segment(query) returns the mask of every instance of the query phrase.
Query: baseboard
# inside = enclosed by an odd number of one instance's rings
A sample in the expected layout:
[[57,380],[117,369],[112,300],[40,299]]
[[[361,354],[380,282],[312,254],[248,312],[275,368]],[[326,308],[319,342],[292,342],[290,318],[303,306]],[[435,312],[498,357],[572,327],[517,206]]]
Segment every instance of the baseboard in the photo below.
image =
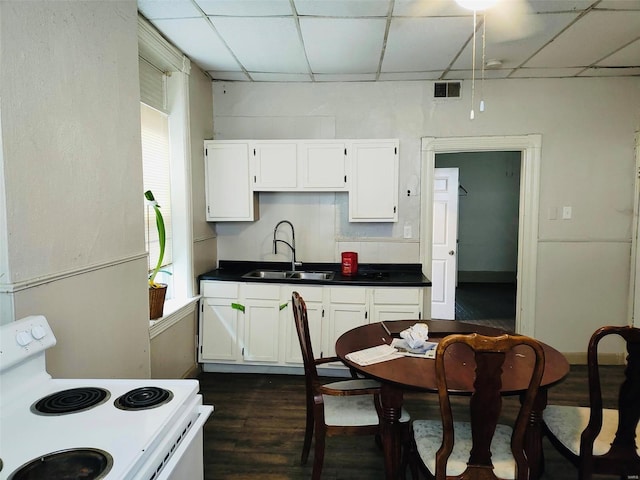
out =
[[[601,365],[624,365],[626,362],[626,355],[621,353],[603,353],[598,356],[598,363]],[[563,353],[570,365],[587,365],[587,352],[570,352],[568,353]]]
[[457,271],[457,277],[458,283],[516,283],[516,272],[504,271]]

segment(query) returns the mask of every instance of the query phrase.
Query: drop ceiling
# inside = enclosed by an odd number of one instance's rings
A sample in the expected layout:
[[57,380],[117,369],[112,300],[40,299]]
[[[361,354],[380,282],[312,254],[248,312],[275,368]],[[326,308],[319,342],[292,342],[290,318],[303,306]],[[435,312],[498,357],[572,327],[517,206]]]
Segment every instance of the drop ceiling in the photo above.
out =
[[[260,82],[388,81],[399,80],[462,80],[472,78],[514,78],[624,76],[640,76],[640,0],[502,0],[489,10],[476,16],[474,41],[474,13],[459,6],[452,0],[138,0],[138,9],[160,32],[214,80]],[[498,66],[481,68],[490,61],[499,61]]]

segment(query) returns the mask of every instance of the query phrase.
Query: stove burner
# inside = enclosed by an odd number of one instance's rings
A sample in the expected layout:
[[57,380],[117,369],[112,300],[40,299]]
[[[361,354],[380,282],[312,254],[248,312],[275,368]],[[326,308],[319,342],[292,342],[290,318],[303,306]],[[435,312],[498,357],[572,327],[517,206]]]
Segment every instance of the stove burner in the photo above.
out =
[[109,453],[101,450],[89,448],[80,448],[55,452],[41,456],[25,464],[9,476],[7,480],[31,480],[42,479],[71,480],[95,480],[104,478],[111,469],[113,464],[113,459]]
[[83,387],[65,390],[46,396],[35,403],[31,408],[32,412],[43,415],[60,415],[79,412],[89,409],[106,401],[110,395],[108,391],[101,388],[91,387]]
[[173,397],[172,392],[158,387],[141,387],[130,391],[115,400],[114,405],[118,408],[124,410],[137,410],[154,408],[170,401]]

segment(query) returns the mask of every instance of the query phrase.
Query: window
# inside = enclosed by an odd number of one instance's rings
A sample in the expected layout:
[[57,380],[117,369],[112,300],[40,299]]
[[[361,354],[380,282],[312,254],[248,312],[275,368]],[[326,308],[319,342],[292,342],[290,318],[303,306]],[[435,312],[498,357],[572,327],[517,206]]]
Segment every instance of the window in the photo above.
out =
[[[172,282],[171,275],[165,272],[172,272],[172,237],[171,192],[170,185],[171,181],[169,125],[167,115],[141,102],[141,127],[144,191],[151,190],[160,208],[165,222],[166,236],[166,245],[163,259],[162,270],[156,278],[156,282],[168,284],[167,299],[172,298]],[[146,206],[145,211],[145,238],[149,259],[149,272],[157,265],[159,254],[159,243],[153,208]]]

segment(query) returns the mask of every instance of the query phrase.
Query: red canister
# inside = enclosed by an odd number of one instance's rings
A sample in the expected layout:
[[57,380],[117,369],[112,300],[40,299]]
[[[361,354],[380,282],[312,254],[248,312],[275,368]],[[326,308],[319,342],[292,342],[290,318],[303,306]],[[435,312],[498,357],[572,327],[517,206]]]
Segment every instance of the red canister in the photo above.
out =
[[342,252],[342,275],[349,276],[356,276],[358,269],[358,256],[357,252]]

